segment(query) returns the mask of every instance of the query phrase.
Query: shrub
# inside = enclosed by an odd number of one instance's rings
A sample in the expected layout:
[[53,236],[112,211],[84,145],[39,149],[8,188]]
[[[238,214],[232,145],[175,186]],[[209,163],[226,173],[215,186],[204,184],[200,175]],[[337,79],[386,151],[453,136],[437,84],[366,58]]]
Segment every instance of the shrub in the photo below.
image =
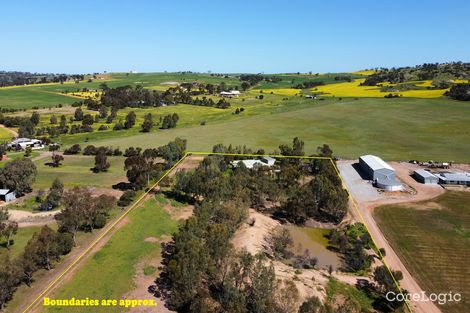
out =
[[83,155],[96,155],[98,149],[93,145],[88,145],[83,151]]
[[79,144],[75,144],[73,145],[67,149],[64,150],[64,154],[66,155],[70,155],[77,154],[81,152],[81,148]]
[[118,201],[118,206],[123,207],[128,206],[133,200],[136,194],[136,192],[132,190],[126,190],[121,196]]

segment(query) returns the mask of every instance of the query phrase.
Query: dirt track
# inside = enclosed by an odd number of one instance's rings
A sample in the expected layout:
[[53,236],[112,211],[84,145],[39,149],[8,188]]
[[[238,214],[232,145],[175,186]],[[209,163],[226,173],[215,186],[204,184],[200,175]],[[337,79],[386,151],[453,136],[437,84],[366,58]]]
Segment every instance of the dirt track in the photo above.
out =
[[[363,221],[367,226],[375,242],[379,248],[384,248],[386,252],[385,260],[389,267],[394,270],[400,270],[403,274],[403,279],[401,282],[401,287],[411,293],[420,293],[424,290],[418,284],[411,274],[406,268],[396,253],[392,248],[379,228],[373,217],[373,209],[381,205],[412,202],[417,202],[433,198],[445,192],[445,191],[440,185],[424,185],[417,182],[408,174],[419,167],[408,163],[401,163],[391,162],[390,165],[396,169],[397,175],[400,180],[411,188],[415,192],[407,193],[392,193],[375,196],[365,196],[359,192],[356,184],[365,183],[359,181],[360,177],[352,177],[351,165],[354,161],[340,161],[338,164],[341,174],[347,186],[355,200],[359,211],[353,209],[351,213],[358,221]],[[441,313],[440,309],[432,302],[417,302],[415,301],[410,303],[414,313]]]

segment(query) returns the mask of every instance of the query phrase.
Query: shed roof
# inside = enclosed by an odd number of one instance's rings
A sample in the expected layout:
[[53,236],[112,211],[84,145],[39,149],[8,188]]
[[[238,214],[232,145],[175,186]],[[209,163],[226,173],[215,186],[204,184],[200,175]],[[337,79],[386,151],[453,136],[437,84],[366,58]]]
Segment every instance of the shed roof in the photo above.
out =
[[451,173],[443,173],[439,174],[439,177],[444,180],[447,181],[465,181],[470,182],[470,174],[465,172],[455,172]]
[[372,170],[384,169],[382,168],[388,169],[394,171],[394,169],[380,158],[376,156],[372,155],[365,155],[360,157]]
[[416,170],[413,172],[417,175],[418,175],[423,178],[437,178],[437,176],[433,174],[428,171],[423,169],[418,169],[420,170]]
[[401,186],[402,184],[398,181],[394,179],[383,178],[379,178],[375,181],[379,184],[383,186]]
[[10,191],[9,189],[8,189],[0,189],[0,195],[5,195],[11,192]]

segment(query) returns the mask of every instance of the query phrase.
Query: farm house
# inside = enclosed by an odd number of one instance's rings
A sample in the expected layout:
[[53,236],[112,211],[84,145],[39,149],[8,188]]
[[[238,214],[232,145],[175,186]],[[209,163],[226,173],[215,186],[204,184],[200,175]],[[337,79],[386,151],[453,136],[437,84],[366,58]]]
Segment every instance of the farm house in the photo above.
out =
[[220,92],[219,96],[220,95],[222,97],[230,97],[228,98],[234,97],[238,97],[240,95],[240,91],[236,90],[232,90],[230,91],[224,91]]
[[16,138],[18,139],[14,139],[8,146],[9,148],[19,150],[24,150],[29,147],[33,149],[40,149],[44,147],[43,143],[41,140],[37,139],[21,138]]
[[250,169],[255,168],[258,166],[266,166],[270,167],[274,165],[275,161],[275,159],[271,157],[263,157],[260,159],[256,159],[240,160],[236,160],[231,162],[232,166],[237,167],[240,162],[244,164],[246,168]]
[[372,155],[364,155],[359,158],[359,166],[361,170],[366,175],[367,179],[372,180],[378,188],[383,189],[389,191],[398,191],[403,189],[402,184],[396,180],[396,173],[394,169],[380,158],[376,156]]
[[422,183],[425,184],[438,184],[439,182],[439,178],[435,175],[423,169],[419,169],[419,170],[414,171],[414,177],[417,181]]

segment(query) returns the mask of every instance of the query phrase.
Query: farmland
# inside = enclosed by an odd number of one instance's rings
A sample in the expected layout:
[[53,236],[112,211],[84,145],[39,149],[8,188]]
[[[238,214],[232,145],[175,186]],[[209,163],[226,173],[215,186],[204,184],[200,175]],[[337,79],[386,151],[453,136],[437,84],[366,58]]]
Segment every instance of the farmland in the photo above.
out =
[[91,169],[94,167],[94,156],[70,155],[66,155],[62,165],[56,168],[46,164],[50,162],[50,157],[45,157],[36,161],[36,165],[38,170],[38,175],[33,186],[34,190],[43,189],[48,189],[55,178],[59,178],[65,186],[69,188],[74,186],[87,187],[94,187],[109,188],[114,184],[126,180],[124,168],[124,157],[107,157],[111,165],[107,172],[99,173],[93,173]]
[[461,293],[463,301],[459,303],[453,303],[440,307],[445,312],[468,312],[470,308],[469,298],[470,284],[470,272],[468,266],[468,261],[470,257],[470,192],[448,192],[443,195],[423,203],[395,206],[386,206],[376,209],[375,216],[381,229],[406,266],[424,289],[428,292],[438,292],[447,293],[451,291],[455,293]]
[[[355,158],[366,152],[379,154],[386,159],[403,160],[415,158],[419,159],[452,160],[456,162],[465,162],[468,157],[470,135],[466,129],[470,108],[466,103],[443,99],[386,99],[379,101],[375,99],[345,99],[341,101],[337,100],[304,101],[297,104],[264,104],[265,108],[253,106],[252,116],[248,116],[251,110],[249,106],[241,115],[233,115],[223,112],[217,117],[221,120],[211,122],[209,118],[206,126],[197,125],[131,136],[122,136],[111,138],[100,138],[101,133],[87,134],[90,143],[124,148],[130,146],[153,147],[163,144],[176,137],[187,138],[189,150],[195,151],[200,150],[210,151],[215,144],[220,143],[261,147],[269,151],[277,149],[280,142],[290,142],[296,135],[306,142],[307,153],[314,153],[317,146],[327,142],[339,156],[346,158]],[[177,113],[180,105],[172,108]],[[453,145],[452,149],[448,149],[449,144]],[[198,106],[194,112],[200,111]],[[447,127],[451,123],[454,127]]]
[[[127,292],[131,291],[134,285],[133,278],[136,274],[136,267],[139,262],[144,262],[159,257],[160,249],[160,243],[144,239],[149,238],[159,238],[164,235],[168,235],[175,231],[177,222],[172,220],[170,216],[163,208],[162,204],[151,197],[143,205],[130,213],[126,222],[106,244],[103,248],[86,261],[82,265],[76,272],[74,279],[60,286],[53,296],[59,298],[67,298],[73,296],[78,298],[93,297],[97,299],[118,299]],[[55,308],[43,309],[47,312],[67,312],[66,308]],[[94,312],[109,312],[109,308],[99,307]],[[86,284],[87,288],[80,288]]]
[[[382,98],[389,93],[387,92],[381,92],[380,87],[360,86],[360,83],[364,82],[364,79],[357,79],[351,82],[344,82],[335,84],[331,84],[323,86],[319,86],[311,90],[312,92],[319,93],[324,96],[345,97],[365,97]],[[444,93],[447,89],[421,89],[417,90],[409,90],[396,92],[392,92],[392,94],[396,94],[403,97],[420,98],[437,98],[442,97]]]

